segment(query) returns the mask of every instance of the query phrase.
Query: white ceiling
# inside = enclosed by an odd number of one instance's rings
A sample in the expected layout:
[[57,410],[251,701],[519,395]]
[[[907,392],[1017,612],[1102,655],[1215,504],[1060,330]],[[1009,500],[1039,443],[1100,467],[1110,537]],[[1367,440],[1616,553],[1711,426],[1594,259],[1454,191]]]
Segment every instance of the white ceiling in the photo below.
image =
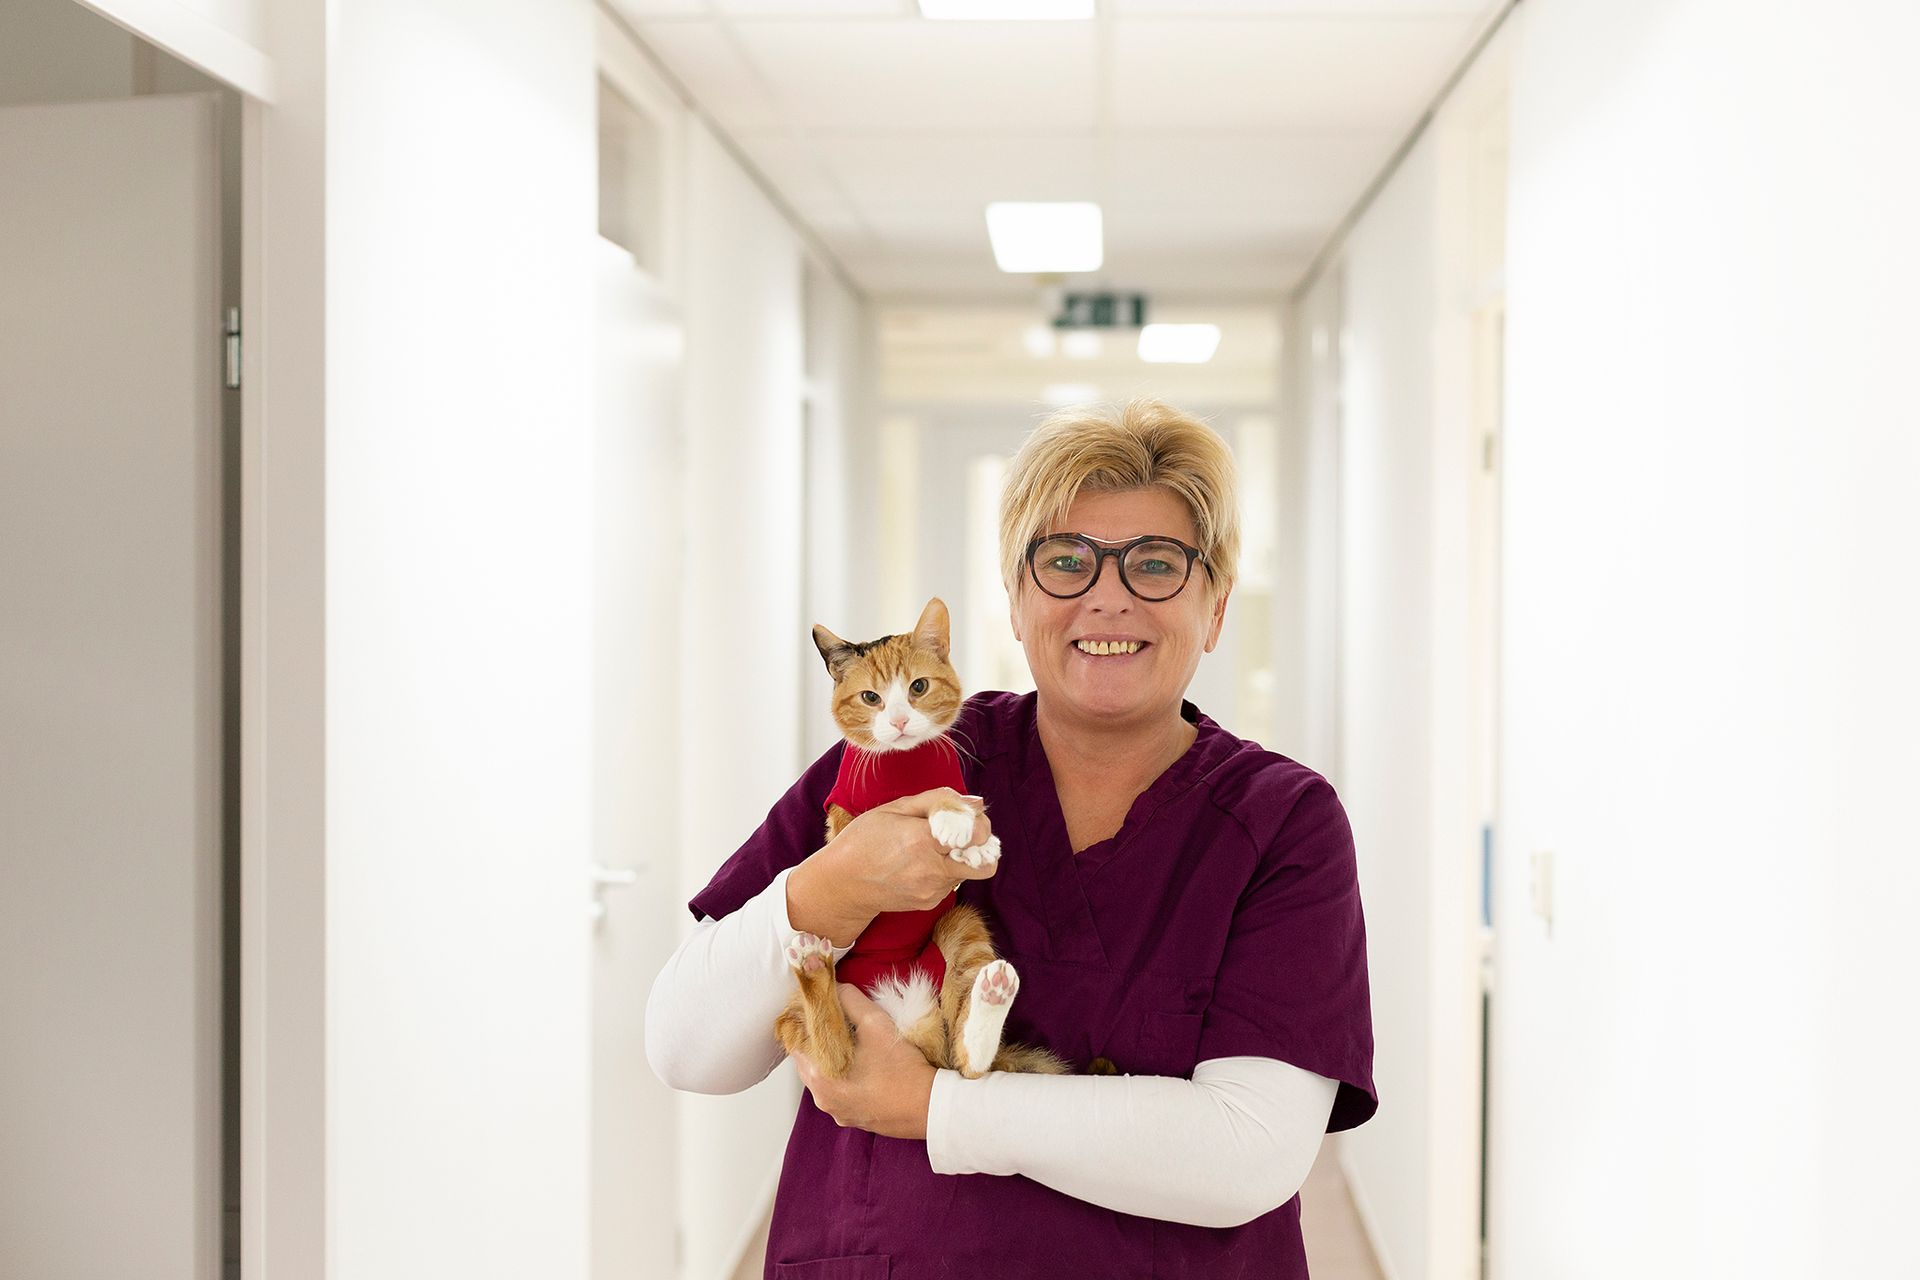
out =
[[984,205],[990,200],[1096,200],[1104,210],[1107,260],[1102,271],[1069,277],[1068,287],[1148,291],[1158,297],[1275,297],[1289,289],[1464,56],[1500,0],[1101,0],[1093,22],[932,22],[919,18],[914,0],[608,0],[869,294],[880,299],[1031,298],[1033,281],[998,272],[985,234]]

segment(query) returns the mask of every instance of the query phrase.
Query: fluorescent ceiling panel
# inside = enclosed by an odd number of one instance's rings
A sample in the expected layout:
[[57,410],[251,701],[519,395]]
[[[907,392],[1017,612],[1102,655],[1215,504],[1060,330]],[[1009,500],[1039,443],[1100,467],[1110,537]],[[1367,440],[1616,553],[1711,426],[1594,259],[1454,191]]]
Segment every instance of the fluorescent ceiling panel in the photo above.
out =
[[1004,273],[1067,273],[1099,270],[1103,260],[1102,218],[1099,205],[1089,202],[992,202],[986,206],[986,220],[996,262]]
[[1137,352],[1143,361],[1158,363],[1205,363],[1211,359],[1219,344],[1221,332],[1218,326],[1210,324],[1148,324],[1142,328]]

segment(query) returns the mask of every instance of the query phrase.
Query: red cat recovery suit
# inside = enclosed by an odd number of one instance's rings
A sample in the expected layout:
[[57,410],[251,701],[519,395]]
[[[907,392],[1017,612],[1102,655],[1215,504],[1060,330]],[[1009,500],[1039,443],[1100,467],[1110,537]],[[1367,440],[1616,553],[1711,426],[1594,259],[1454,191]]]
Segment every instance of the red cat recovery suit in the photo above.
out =
[[[1352,832],[1333,788],[1313,770],[1234,736],[1186,702],[1181,715],[1196,729],[1192,747],[1136,798],[1117,835],[1075,851],[1037,728],[1035,694],[983,693],[970,699],[955,726],[969,744],[960,791],[982,796],[1006,851],[993,877],[966,879],[958,899],[983,911],[997,948],[1023,979],[1006,1021],[1005,1039],[1052,1049],[1081,1071],[1101,1057],[1122,1073],[1185,1078],[1204,1060],[1241,1055],[1273,1057],[1340,1081],[1328,1131],[1351,1129],[1376,1111],[1364,933]],[[1214,1228],[1133,1216],[1079,1200],[1023,1176],[934,1174],[923,1140],[890,1138],[838,1124],[802,1093],[771,1218],[765,1280],[1061,1280],[1088,1276],[1196,1280],[1308,1280],[1298,1197],[1235,1228]],[[775,805],[764,823],[689,904],[696,916],[725,917],[819,847],[821,806],[844,759],[835,743]]]
[[[871,752],[847,744],[825,808],[837,806],[856,816],[894,800],[943,787],[964,793],[966,786],[956,750],[940,738],[905,751]],[[950,893],[937,906],[927,910],[883,913],[874,919],[836,966],[836,979],[870,993],[879,979],[890,975],[904,978],[909,969],[918,968],[931,976],[937,993],[945,971],[945,958],[931,940],[935,922],[955,905],[956,894]]]

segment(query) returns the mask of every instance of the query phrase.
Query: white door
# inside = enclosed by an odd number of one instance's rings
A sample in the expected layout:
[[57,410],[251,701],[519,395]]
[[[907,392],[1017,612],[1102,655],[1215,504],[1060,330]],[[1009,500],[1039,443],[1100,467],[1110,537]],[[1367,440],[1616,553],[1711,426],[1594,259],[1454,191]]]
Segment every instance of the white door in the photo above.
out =
[[622,248],[602,239],[597,276],[596,379],[595,860],[589,876],[598,883],[593,972],[592,1273],[594,1280],[649,1280],[677,1275],[676,1099],[652,1074],[644,1056],[644,1009],[648,988],[679,939],[678,852],[680,623],[683,547],[680,399],[682,330],[677,309]]
[[217,137],[214,95],[0,108],[0,1275],[52,1280],[109,1276],[204,1280],[220,1270],[220,349]]

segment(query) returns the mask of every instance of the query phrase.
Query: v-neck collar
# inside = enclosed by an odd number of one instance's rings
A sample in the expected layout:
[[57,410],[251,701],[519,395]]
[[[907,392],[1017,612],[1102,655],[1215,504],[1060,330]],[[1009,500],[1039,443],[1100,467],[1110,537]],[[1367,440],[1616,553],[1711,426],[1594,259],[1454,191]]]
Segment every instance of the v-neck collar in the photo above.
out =
[[1182,700],[1181,717],[1196,727],[1193,743],[1134,799],[1117,833],[1074,854],[1051,767],[1038,733],[1036,694],[1025,697],[1013,739],[1012,765],[1023,787],[1031,788],[1031,802],[1021,807],[1028,867],[1035,879],[1046,915],[1053,960],[1108,967],[1086,892],[1086,881],[1127,851],[1160,808],[1189,789],[1236,741],[1190,702]]

